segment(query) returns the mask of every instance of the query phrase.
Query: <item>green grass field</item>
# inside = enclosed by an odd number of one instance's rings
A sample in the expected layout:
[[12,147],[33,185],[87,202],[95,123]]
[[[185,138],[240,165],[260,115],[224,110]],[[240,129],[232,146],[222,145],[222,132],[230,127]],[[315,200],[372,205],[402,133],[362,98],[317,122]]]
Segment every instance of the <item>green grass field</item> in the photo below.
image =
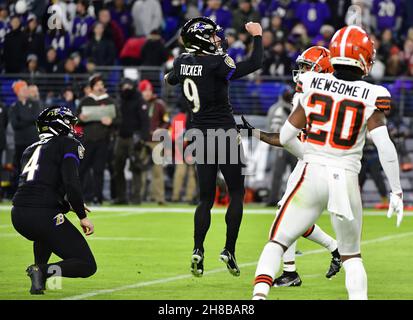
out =
[[[241,275],[238,279],[230,275],[218,257],[224,243],[225,227],[223,208],[218,208],[213,215],[211,227],[206,240],[205,275],[201,278],[195,278],[189,273],[190,258],[192,250],[193,218],[194,207],[170,205],[163,207],[145,205],[140,207],[101,207],[89,216],[95,224],[95,234],[88,239],[97,261],[98,271],[93,277],[86,279],[63,279],[61,290],[48,290],[44,296],[32,296],[28,293],[30,281],[25,274],[25,268],[32,263],[32,244],[14,231],[10,219],[10,211],[5,204],[0,209],[0,299],[227,299],[250,299],[256,262],[265,243],[274,214],[272,209],[256,206],[247,206],[237,246],[237,259],[241,269]],[[369,299],[413,299],[413,287],[410,282],[413,277],[412,263],[413,219],[407,215],[400,228],[395,228],[395,218],[390,220],[385,217],[385,212],[366,211],[363,230],[363,255],[369,283]],[[330,256],[328,252],[306,239],[299,239],[298,249],[305,254],[297,258],[298,269],[304,284],[297,288],[272,288],[269,299],[347,299],[344,283],[344,273],[340,272],[333,280],[327,280],[324,275],[329,264]],[[323,215],[318,224],[328,232],[332,233],[328,215]],[[77,225],[77,219],[73,213],[68,218]]]

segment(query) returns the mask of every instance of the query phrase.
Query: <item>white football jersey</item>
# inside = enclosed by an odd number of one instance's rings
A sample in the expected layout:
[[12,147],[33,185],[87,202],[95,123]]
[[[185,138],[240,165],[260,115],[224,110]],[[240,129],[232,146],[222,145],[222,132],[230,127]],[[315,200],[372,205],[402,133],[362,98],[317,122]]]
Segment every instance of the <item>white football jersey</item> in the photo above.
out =
[[367,121],[376,109],[383,110],[390,109],[391,96],[387,89],[381,86],[371,84],[365,81],[347,81],[338,79],[332,74],[306,72],[300,76],[296,89],[299,94],[300,105],[304,108],[307,119],[307,139],[305,145],[304,161],[310,163],[317,163],[342,168],[356,172],[360,172],[363,147],[365,142]]

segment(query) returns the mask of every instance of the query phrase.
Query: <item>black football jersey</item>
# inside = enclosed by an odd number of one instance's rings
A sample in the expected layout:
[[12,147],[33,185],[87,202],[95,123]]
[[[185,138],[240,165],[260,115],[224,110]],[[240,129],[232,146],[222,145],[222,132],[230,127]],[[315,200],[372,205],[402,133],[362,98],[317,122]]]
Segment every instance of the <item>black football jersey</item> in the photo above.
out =
[[168,76],[168,82],[172,84],[181,84],[183,95],[191,107],[191,119],[190,126],[198,129],[219,128],[227,129],[236,127],[232,108],[229,102],[229,80],[237,68],[232,58],[227,55],[196,55],[184,53],[175,59],[173,71]]
[[[60,208],[65,201],[64,197],[66,193],[62,176],[62,164],[65,159],[70,158],[78,164],[83,157],[84,153],[84,148],[80,142],[72,137],[64,136],[54,136],[50,138],[42,139],[28,147],[23,153],[21,161],[22,172],[20,173],[18,188],[13,198],[13,206],[50,208]],[[78,175],[77,168],[74,172],[68,173],[72,175]]]

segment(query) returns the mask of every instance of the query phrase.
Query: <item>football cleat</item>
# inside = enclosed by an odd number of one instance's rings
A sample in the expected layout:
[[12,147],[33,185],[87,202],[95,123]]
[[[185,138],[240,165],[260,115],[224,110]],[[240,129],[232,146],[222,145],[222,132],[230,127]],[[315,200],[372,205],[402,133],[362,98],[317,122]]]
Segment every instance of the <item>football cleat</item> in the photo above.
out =
[[204,269],[203,263],[204,257],[204,256],[203,252],[199,249],[195,249],[193,252],[191,259],[191,273],[196,277],[200,277],[203,275]]
[[335,275],[340,271],[341,267],[341,259],[336,257],[333,257],[330,264],[329,269],[326,274],[326,277],[329,279]]
[[231,254],[227,249],[223,249],[223,250],[220,255],[219,259],[226,264],[227,268],[232,275],[235,276],[240,276],[240,270],[238,266],[234,255]]
[[43,275],[41,271],[38,266],[34,265],[30,265],[26,270],[27,274],[31,279],[31,286],[30,293],[33,295],[37,295],[44,294],[45,286],[45,280],[43,279]]
[[279,277],[275,279],[273,283],[273,287],[292,287],[301,286],[302,282],[301,278],[300,277],[297,272],[288,272],[284,271]]

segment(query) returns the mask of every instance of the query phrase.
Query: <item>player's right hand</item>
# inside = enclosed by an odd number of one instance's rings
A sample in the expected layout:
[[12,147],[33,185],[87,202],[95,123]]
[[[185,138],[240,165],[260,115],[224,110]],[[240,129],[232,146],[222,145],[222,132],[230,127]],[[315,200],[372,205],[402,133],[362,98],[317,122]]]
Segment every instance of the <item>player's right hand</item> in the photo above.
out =
[[396,212],[397,220],[397,224],[396,222],[397,227],[399,227],[403,218],[404,209],[403,208],[403,198],[402,194],[400,194],[390,193],[390,198],[389,209],[387,215],[388,218],[391,218],[394,212]]
[[250,35],[255,36],[262,36],[262,28],[260,24],[255,22],[249,22],[245,24],[245,28]]
[[80,220],[80,224],[86,236],[88,236],[94,233],[94,226],[92,222],[91,222],[87,217]]

